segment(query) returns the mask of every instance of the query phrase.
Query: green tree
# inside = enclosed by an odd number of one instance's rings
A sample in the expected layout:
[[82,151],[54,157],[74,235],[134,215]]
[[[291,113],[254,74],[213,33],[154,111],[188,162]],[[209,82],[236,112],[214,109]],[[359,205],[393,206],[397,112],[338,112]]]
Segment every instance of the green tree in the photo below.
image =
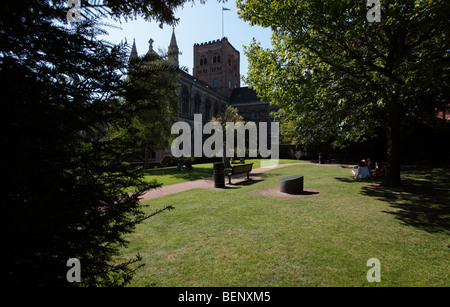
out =
[[[2,186],[2,252],[0,258],[0,269],[3,283],[20,286],[53,285],[68,286],[66,260],[77,257],[81,263],[82,285],[122,285],[132,277],[132,264],[140,258],[118,263],[115,257],[118,249],[128,243],[123,236],[133,231],[136,224],[152,215],[144,214],[139,199],[143,192],[160,185],[143,182],[141,171],[124,162],[135,151],[136,139],[126,132],[131,130],[136,113],[155,107],[139,95],[145,89],[128,87],[124,80],[127,72],[129,48],[123,44],[115,46],[95,38],[102,31],[95,22],[97,8],[93,6],[85,12],[81,23],[67,25],[65,1],[34,0],[12,1],[1,1],[0,16],[0,80],[2,84],[1,143],[3,160],[2,173],[6,181]],[[153,17],[162,22],[175,22],[170,12],[184,1],[117,1],[104,2],[103,11],[118,17],[136,14]],[[165,90],[160,88],[154,92],[155,97]],[[100,1],[81,1],[86,5]],[[128,193],[131,188],[136,192]]]
[[179,91],[179,67],[173,64],[170,60],[156,54],[148,55],[141,59],[134,59],[128,73],[127,84],[127,99],[132,101],[138,99],[146,109],[138,111],[133,119],[131,127],[128,133],[134,136],[137,142],[136,146],[144,149],[145,163],[145,168],[148,168],[149,155],[151,151],[162,150],[168,148],[170,139],[172,124],[177,120],[178,116],[180,100]]
[[225,131],[227,122],[237,123],[238,122],[243,122],[243,118],[239,113],[238,109],[232,106],[227,106],[223,113],[218,114],[217,116],[212,118],[211,121],[217,122],[220,123],[224,131]]
[[[225,135],[226,135],[227,123],[235,123],[242,122],[243,124],[243,117],[239,115],[238,109],[232,106],[227,106],[223,113],[218,114],[217,116],[212,118],[211,121],[216,122],[218,122],[222,127],[224,134]],[[223,155],[222,160],[223,162],[225,167],[229,167],[231,158],[226,156],[226,142],[224,139],[223,148]],[[236,142],[233,143],[236,144]],[[236,148],[235,151],[236,153]]]
[[246,50],[250,65],[247,81],[263,99],[280,106],[276,119],[282,123],[282,134],[296,144],[334,140],[336,145],[343,145],[348,141],[361,141],[374,132],[375,128],[382,127],[387,139],[387,168],[383,185],[396,186],[401,184],[400,171],[402,156],[402,137],[413,122],[435,122],[435,108],[442,110],[448,103],[445,93],[449,87],[449,32],[448,19],[450,7],[448,1],[440,0],[418,1],[409,0],[391,1],[381,1],[381,22],[368,22],[366,2],[350,0],[330,1],[315,0],[301,1],[277,1],[237,0],[240,17],[252,24],[272,28],[272,49],[264,49],[255,41]]

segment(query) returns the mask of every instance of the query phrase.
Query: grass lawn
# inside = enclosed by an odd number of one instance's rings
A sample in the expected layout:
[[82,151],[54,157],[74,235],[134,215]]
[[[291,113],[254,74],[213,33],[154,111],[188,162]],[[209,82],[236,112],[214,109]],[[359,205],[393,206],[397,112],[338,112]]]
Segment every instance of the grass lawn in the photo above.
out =
[[[266,178],[225,189],[198,189],[146,202],[148,213],[171,204],[176,209],[161,213],[138,225],[136,232],[129,236],[130,246],[122,250],[121,259],[128,259],[138,253],[142,256],[145,266],[139,268],[131,286],[237,286],[269,286],[450,286],[449,272],[450,268],[450,191],[449,182],[450,167],[412,166],[405,168],[403,174],[404,187],[395,189],[378,188],[373,181],[355,181],[350,174],[350,170],[337,167],[313,165],[300,165],[278,169],[261,174]],[[278,187],[280,178],[294,174],[303,174],[305,178],[305,189],[318,190],[318,194],[295,198],[278,198],[258,195],[256,191]],[[381,283],[369,283],[366,278],[369,268],[366,264],[369,258],[378,258],[381,264]]]
[[[193,170],[185,171],[187,170],[180,171],[176,171],[176,166],[173,167],[157,168],[146,170],[144,172],[144,176],[145,180],[156,180],[164,185],[168,185],[182,182],[205,178],[213,176],[213,163],[207,163],[203,164],[193,164]],[[253,169],[261,167],[261,159],[247,159],[245,163],[253,163]],[[278,164],[293,163],[298,163],[303,161],[296,160],[280,159]]]

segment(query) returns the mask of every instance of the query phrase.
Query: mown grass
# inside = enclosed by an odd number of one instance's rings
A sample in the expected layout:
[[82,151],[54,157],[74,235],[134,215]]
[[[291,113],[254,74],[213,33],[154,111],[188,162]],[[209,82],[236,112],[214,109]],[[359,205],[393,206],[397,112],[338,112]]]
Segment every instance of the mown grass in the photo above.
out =
[[[337,167],[313,165],[300,165],[278,169],[262,174],[266,178],[225,189],[198,189],[146,202],[148,213],[171,204],[175,209],[157,215],[139,225],[135,233],[129,236],[130,246],[122,251],[121,258],[128,259],[139,252],[145,265],[137,271],[131,286],[275,286],[449,286],[450,210],[449,167],[405,167],[403,178],[405,186],[397,189],[380,188],[374,181],[354,181],[349,170]],[[305,189],[318,190],[318,194],[297,198],[278,198],[257,195],[258,190],[278,187],[280,178],[295,174],[305,175]],[[368,283],[366,276],[369,269],[366,265],[369,258],[378,258],[381,263],[381,283]]]

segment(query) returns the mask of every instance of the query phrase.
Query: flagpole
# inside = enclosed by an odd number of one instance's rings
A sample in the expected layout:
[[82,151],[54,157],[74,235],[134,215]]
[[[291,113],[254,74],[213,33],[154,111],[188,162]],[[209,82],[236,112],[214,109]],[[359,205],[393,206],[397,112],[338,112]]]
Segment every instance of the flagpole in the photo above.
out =
[[230,9],[226,8],[225,9],[222,5],[222,39],[224,36],[224,11],[230,11]]

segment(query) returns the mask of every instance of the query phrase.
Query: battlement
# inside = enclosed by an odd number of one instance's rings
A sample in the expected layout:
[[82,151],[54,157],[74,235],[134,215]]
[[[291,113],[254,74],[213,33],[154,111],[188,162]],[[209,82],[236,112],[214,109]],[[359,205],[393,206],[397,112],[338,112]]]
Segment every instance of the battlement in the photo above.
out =
[[223,37],[222,39],[219,39],[207,42],[201,43],[195,43],[194,46],[206,46],[211,44],[215,44],[224,41],[222,40],[226,40],[227,43],[228,41],[227,37]]

